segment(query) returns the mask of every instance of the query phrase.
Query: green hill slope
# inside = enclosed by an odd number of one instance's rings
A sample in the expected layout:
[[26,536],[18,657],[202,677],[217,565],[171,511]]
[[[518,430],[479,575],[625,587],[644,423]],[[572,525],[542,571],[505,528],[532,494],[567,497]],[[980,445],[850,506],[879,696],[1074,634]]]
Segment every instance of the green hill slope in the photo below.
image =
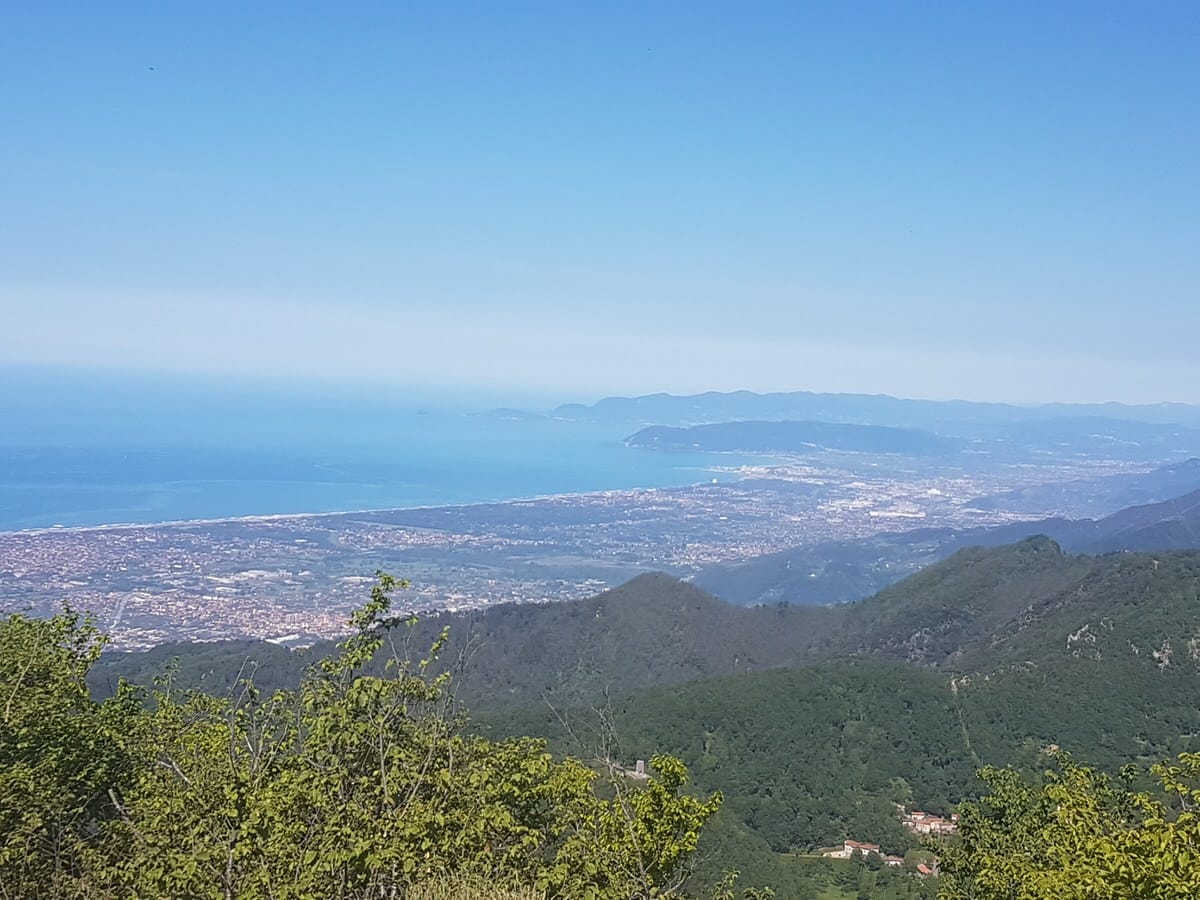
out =
[[[420,649],[447,623],[453,631],[443,663],[461,668],[457,694],[494,733],[545,735],[560,749],[608,756],[628,764],[659,752],[678,754],[692,769],[699,789],[725,791],[728,803],[705,839],[713,877],[721,867],[741,868],[751,882],[772,881],[788,896],[810,896],[816,884],[851,876],[802,855],[848,837],[876,842],[897,853],[914,843],[895,818],[896,801],[943,811],[979,790],[973,771],[984,763],[1042,768],[1046,746],[1056,744],[1111,772],[1126,762],[1150,762],[1192,746],[1200,719],[1200,552],[1071,556],[1045,537],[997,548],[968,548],[861,603],[834,607],[734,607],[664,575],[646,575],[590,600],[573,604],[509,606],[424,620],[408,637]],[[173,653],[180,655],[178,678],[201,677],[199,685],[222,691],[253,658],[264,675],[286,680],[323,651],[294,655],[268,645],[182,646],[104,660],[108,679],[119,670],[145,676]]]
[[[1200,551],[1179,551],[1156,554],[1068,555],[1048,538],[1040,537],[997,548],[967,548],[860,603],[829,607],[735,607],[665,575],[649,574],[583,602],[542,605],[505,605],[465,614],[438,614],[422,620],[409,639],[420,650],[446,625],[452,630],[442,663],[461,670],[458,695],[470,705],[483,708],[520,708],[548,699],[560,705],[736,673],[754,672],[848,658],[900,661],[964,675],[1012,665],[1050,664],[1089,652],[1132,655],[1168,652],[1177,663],[1200,637]],[[172,645],[144,654],[111,655],[98,667],[97,683],[111,683],[118,674],[144,681],[172,655],[179,657],[179,681],[221,690],[234,682],[250,661],[263,684],[292,683],[301,667],[328,650],[320,646],[298,655],[267,644]]]

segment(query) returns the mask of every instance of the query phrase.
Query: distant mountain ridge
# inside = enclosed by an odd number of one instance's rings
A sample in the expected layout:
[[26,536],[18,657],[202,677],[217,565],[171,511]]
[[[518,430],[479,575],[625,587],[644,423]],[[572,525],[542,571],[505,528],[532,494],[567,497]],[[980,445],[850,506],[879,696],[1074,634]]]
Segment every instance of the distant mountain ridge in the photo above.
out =
[[1133,507],[1114,514],[1095,524],[1100,534],[1080,548],[1085,552],[1109,552],[1114,550],[1143,551],[1200,547],[1200,489],[1178,498],[1159,503]]
[[923,429],[890,425],[784,419],[727,421],[685,426],[649,425],[626,438],[627,446],[679,451],[814,453],[832,451],[920,456],[947,455],[966,450],[996,458],[1044,461],[1046,454],[1058,457],[1115,458],[1145,462],[1200,451],[1200,430],[1178,425],[1093,417],[1047,419],[998,425],[948,421],[938,423],[935,428]]
[[1025,406],[1013,404],[954,400],[942,401],[899,398],[883,394],[821,393],[803,391],[762,393],[737,391],[678,395],[662,393],[632,397],[607,397],[593,404],[572,403],[556,407],[550,415],[560,418],[626,424],[692,425],[743,419],[776,420],[780,419],[813,420],[923,428],[943,433],[948,422],[993,426],[1058,418],[1094,417],[1200,427],[1200,406],[1175,403],[1132,405],[1117,403],[1055,403]]
[[[1071,552],[1097,554],[1121,551],[1162,551],[1200,548],[1200,487],[1180,498],[1126,508],[1104,518],[1075,520],[1052,518],[961,531],[945,528],[882,534],[855,541],[828,542],[780,551],[742,562],[709,566],[695,577],[692,582],[724,600],[741,605],[778,603],[825,604],[860,600],[968,546],[999,546],[1043,533]],[[1200,459],[1172,469],[1200,482]]]

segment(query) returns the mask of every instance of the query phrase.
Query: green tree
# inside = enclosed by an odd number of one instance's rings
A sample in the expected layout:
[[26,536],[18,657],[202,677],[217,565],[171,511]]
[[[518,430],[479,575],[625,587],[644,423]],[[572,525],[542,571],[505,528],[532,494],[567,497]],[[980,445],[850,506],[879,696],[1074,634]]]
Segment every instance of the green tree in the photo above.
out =
[[123,748],[129,736],[136,733],[141,710],[137,696],[125,688],[103,703],[93,702],[85,682],[87,671],[97,658],[104,642],[92,623],[69,611],[45,621],[14,614],[0,622],[0,897],[72,896],[85,890],[79,876],[95,835],[95,824],[114,814],[113,798],[134,779],[134,763]]
[[519,737],[495,741],[472,734],[455,710],[448,673],[434,674],[445,631],[419,660],[408,645],[413,620],[390,616],[390,594],[405,583],[381,573],[368,602],[352,619],[353,631],[336,652],[308,671],[298,688],[262,696],[249,680],[225,698],[176,689],[168,678],[147,696],[123,687],[105,704],[92,701],[84,680],[103,643],[93,626],[68,613],[45,622],[13,615],[0,628],[0,897],[366,898],[407,896],[430,885],[486,883],[497,888],[541,892],[546,898],[641,898],[681,896],[701,829],[722,803],[719,794],[702,800],[683,792],[689,775],[680,761],[663,755],[652,760],[655,777],[635,788],[617,776],[609,780],[574,758],[555,760],[541,740]]
[[1136,773],[1130,766],[1115,780],[1063,758],[1036,784],[1030,784],[1011,770],[985,769],[980,774],[991,792],[979,802],[962,806],[958,837],[942,851],[942,880],[939,897],[951,900],[1178,900],[1200,896],[1200,787],[1200,754],[1182,754],[1177,761],[1152,767],[1160,790],[1154,793],[1133,789]]

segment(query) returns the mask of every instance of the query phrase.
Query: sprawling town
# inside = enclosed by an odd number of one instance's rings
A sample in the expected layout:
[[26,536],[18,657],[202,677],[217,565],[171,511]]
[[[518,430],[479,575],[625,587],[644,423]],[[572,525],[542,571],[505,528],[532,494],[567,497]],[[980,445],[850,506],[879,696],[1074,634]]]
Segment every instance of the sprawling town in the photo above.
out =
[[[721,472],[719,481],[683,488],[612,491],[480,505],[319,515],[277,516],[151,525],[45,529],[0,533],[0,609],[51,613],[65,605],[92,614],[117,648],[136,649],[171,641],[253,638],[300,646],[343,633],[348,613],[364,599],[377,570],[389,571],[411,582],[402,602],[413,610],[474,608],[503,602],[543,602],[583,598],[652,568],[687,577],[713,564],[745,560],[790,547],[924,527],[964,527],[994,524],[1035,515],[1037,510],[1010,510],[975,500],[1023,484],[1020,470],[979,474],[889,470],[886,476],[862,459],[849,464],[796,464]],[[1092,462],[1038,469],[1037,481],[1103,476],[1127,469],[1127,464]]]

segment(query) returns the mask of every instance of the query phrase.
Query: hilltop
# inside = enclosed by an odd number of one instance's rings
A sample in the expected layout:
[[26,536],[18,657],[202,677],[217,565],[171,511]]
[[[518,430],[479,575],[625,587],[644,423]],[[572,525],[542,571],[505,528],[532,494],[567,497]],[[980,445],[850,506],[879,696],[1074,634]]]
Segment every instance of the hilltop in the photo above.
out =
[[[1110,639],[1158,648],[1165,639],[1180,647],[1200,633],[1200,551],[1094,556],[1069,554],[1048,537],[1034,537],[1008,546],[966,548],[859,603],[828,607],[782,606],[739,607],[724,603],[705,591],[662,574],[646,574],[588,600],[571,603],[498,605],[481,611],[427,616],[407,638],[419,650],[447,625],[451,635],[442,664],[461,669],[457,691],[469,705],[491,709],[527,706],[542,702],[569,703],[732,674],[799,666],[848,657],[900,661],[966,675],[1018,659],[1051,664],[1063,657],[1068,634],[1104,618]],[[122,674],[137,678],[173,655],[180,657],[180,671],[218,688],[231,684],[250,658],[264,677],[289,679],[298,668],[325,652],[321,645],[296,654],[270,644],[171,645],[146,654],[114,654],[102,661],[100,679]]]
[[[800,608],[772,611],[737,608],[697,588],[662,573],[645,573],[618,587],[583,601],[541,604],[503,604],[465,613],[440,613],[424,617],[406,639],[415,652],[428,645],[444,627],[450,627],[450,639],[441,658],[444,665],[461,670],[457,690],[462,699],[492,708],[532,705],[547,697],[567,704],[595,697],[606,691],[622,694],[652,685],[673,684],[757,668],[799,663],[802,657],[792,645],[799,628],[793,623],[811,613]],[[286,683],[300,670],[329,651],[331,644],[320,644],[303,651],[291,651],[262,641],[165,645],[145,653],[109,654],[97,668],[97,678],[110,683],[118,674],[141,682],[172,658],[178,659],[183,681],[226,691],[245,664],[257,668],[269,684]],[[789,622],[781,629],[772,619],[772,612]]]
[[[740,867],[780,886],[799,875],[780,853],[817,848],[850,837],[881,842],[887,852],[901,852],[913,842],[895,818],[895,802],[943,812],[980,790],[974,772],[982,764],[1013,765],[1032,773],[1046,768],[1046,748],[1059,746],[1112,772],[1127,763],[1147,764],[1193,746],[1200,722],[1194,700],[1200,681],[1200,553],[1122,554],[1098,558],[1066,554],[1049,538],[1040,537],[1001,548],[969,548],[863,603],[848,605],[804,635],[803,619],[773,619],[802,650],[803,663],[636,692],[610,702],[609,724],[601,730],[591,706],[549,712],[544,706],[488,719],[503,734],[510,729],[550,735],[563,749],[598,743],[608,730],[624,758],[667,750],[690,764],[700,786],[725,790],[730,801],[708,841],[736,848]],[[787,610],[761,609],[759,615],[779,615]]]

